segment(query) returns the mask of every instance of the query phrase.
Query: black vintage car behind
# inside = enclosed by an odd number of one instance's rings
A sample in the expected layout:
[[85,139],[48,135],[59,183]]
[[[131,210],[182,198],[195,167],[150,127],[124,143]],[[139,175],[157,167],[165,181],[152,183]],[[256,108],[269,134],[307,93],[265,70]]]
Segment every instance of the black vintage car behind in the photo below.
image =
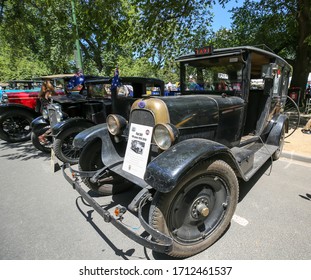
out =
[[[81,148],[77,149],[71,143],[77,134],[85,129],[105,122],[107,115],[113,112],[121,115],[128,120],[131,104],[137,99],[148,94],[152,95],[163,95],[164,89],[164,82],[160,79],[137,77],[120,77],[119,82],[118,92],[111,92],[111,86],[112,78],[108,77],[98,77],[86,76],[84,87],[81,92],[62,96],[56,96],[52,97],[51,103],[44,109],[42,115],[32,122],[32,141],[35,147],[45,152],[50,152],[51,146],[56,156],[60,161],[72,164],[78,163]],[[46,144],[39,143],[39,137],[45,134]]]
[[[279,158],[284,144],[284,135],[288,127],[288,118],[281,112],[287,95],[291,67],[285,60],[271,52],[251,46],[217,49],[210,47],[198,49],[192,54],[179,57],[180,69],[181,96],[141,98],[132,105],[128,123],[122,116],[115,114],[107,116],[107,124],[96,131],[87,130],[75,137],[74,144],[78,147],[85,147],[81,153],[87,153],[93,144],[101,147],[101,164],[89,163],[94,169],[93,173],[83,168],[86,163],[80,162],[81,171],[72,170],[75,180],[68,176],[64,166],[64,176],[85,199],[104,217],[106,222],[110,222],[132,239],[149,248],[177,257],[188,257],[208,248],[226,231],[235,211],[239,195],[239,180],[247,181],[255,174],[267,160],[275,160]],[[126,208],[137,215],[144,229],[153,238],[147,239],[129,230],[122,222],[127,215],[116,216],[107,210],[103,210],[87,193],[80,184],[79,178],[87,182],[87,186],[100,193],[108,194],[117,193],[121,180],[135,184],[142,189]],[[139,152],[132,148],[139,142]],[[143,213],[143,209],[149,213],[147,220]],[[109,177],[116,180],[110,179],[109,184],[104,180]],[[91,135],[91,141],[85,146]]]

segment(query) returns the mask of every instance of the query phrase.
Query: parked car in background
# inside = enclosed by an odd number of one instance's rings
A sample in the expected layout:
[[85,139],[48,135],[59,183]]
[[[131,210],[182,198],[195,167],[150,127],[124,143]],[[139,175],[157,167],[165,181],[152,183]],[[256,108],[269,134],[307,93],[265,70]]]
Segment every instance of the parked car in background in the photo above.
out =
[[1,90],[0,109],[0,139],[9,142],[15,142],[30,140],[30,123],[37,114],[35,111],[37,97],[40,91],[41,81],[27,80],[16,80],[14,81],[9,81],[7,86]]
[[9,142],[20,142],[29,140],[31,136],[31,124],[32,120],[42,114],[38,108],[38,96],[40,92],[42,82],[48,80],[54,85],[57,95],[62,95],[66,94],[66,84],[75,74],[58,74],[56,75],[51,75],[45,76],[29,81],[28,80],[22,81],[10,81],[10,89],[5,89],[2,94],[0,102],[0,139]]
[[[188,257],[207,249],[226,232],[236,208],[239,196],[239,180],[247,181],[254,176],[267,160],[277,160],[280,156],[284,142],[284,135],[288,128],[288,117],[281,112],[287,96],[291,66],[283,59],[277,55],[262,49],[250,46],[216,49],[211,47],[197,48],[194,53],[179,57],[181,96],[155,97],[142,98],[134,102],[131,108],[128,120],[115,113],[107,116],[106,123],[96,130],[92,128],[79,133],[74,140],[74,147],[82,149],[78,170],[68,165],[63,166],[64,177],[96,211],[103,217],[105,222],[110,222],[127,236],[145,247],[177,257]],[[124,185],[130,182],[142,189],[132,201],[128,202],[127,207],[118,205],[115,210],[102,208],[81,185],[82,180],[91,189],[101,194],[110,195],[124,190]],[[135,232],[128,227],[126,221],[127,209],[137,216],[145,232]],[[260,79],[263,86],[251,88],[255,79]],[[68,167],[72,176],[67,175]]]
[[[32,141],[35,147],[44,152],[50,152],[51,146],[56,156],[60,161],[72,164],[77,163],[80,153],[80,149],[76,149],[72,144],[73,139],[77,134],[85,129],[105,122],[107,115],[113,112],[118,113],[127,119],[130,109],[131,104],[137,99],[148,94],[151,95],[163,95],[164,82],[160,80],[151,78],[131,77],[120,77],[120,85],[118,89],[118,94],[114,96],[110,91],[112,78],[106,77],[92,77],[85,80],[85,90],[80,94],[76,95],[56,96],[51,98],[52,102],[47,107],[41,116],[35,119],[32,123]],[[43,134],[46,141],[42,141]],[[147,91],[152,88],[151,92]]]

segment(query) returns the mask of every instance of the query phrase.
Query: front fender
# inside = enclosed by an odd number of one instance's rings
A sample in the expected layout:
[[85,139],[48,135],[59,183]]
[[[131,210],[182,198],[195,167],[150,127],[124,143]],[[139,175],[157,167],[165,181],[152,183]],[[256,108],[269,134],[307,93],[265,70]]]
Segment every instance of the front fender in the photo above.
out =
[[107,127],[106,123],[101,124],[95,125],[84,130],[76,135],[73,142],[74,147],[81,149],[83,147],[88,143],[89,143],[95,139],[98,138],[105,138],[106,134],[104,132],[107,128]]
[[49,122],[41,116],[40,116],[36,118],[31,122],[31,128],[33,133],[38,134],[41,129],[47,126],[49,126]]
[[20,110],[24,110],[32,114],[34,115],[32,116],[37,116],[40,114],[36,112],[36,111],[31,108],[20,104],[8,103],[1,103],[0,106],[0,114],[2,114],[8,111],[16,109]]
[[69,128],[73,127],[77,127],[88,128],[94,125],[94,122],[91,121],[86,119],[80,118],[70,118],[56,124],[52,127],[52,135],[55,136],[59,135],[61,132]]
[[145,174],[144,179],[147,183],[159,192],[169,192],[179,183],[182,178],[194,165],[203,160],[211,157],[217,154],[230,154],[229,148],[223,145],[213,141],[205,139],[190,139],[181,142],[175,145],[171,148],[161,154],[148,164]]

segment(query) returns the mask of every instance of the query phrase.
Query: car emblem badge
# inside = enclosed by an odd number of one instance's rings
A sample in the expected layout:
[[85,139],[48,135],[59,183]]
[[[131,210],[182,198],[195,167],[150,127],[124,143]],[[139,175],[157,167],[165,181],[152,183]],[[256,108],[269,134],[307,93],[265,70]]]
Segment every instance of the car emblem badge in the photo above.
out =
[[140,101],[138,104],[138,107],[141,108],[145,108],[146,104],[144,101]]

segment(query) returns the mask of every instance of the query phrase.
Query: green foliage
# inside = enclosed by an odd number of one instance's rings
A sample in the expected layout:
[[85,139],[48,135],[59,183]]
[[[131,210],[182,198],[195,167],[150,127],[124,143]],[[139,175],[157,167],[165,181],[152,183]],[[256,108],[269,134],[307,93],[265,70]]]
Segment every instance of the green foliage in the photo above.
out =
[[293,73],[292,84],[305,88],[306,81],[311,68],[311,4],[310,0],[263,0],[257,1],[245,0],[243,7],[232,9],[233,15],[232,33],[237,40],[237,44],[266,45],[276,53],[288,59],[292,62],[294,69]]
[[[233,24],[230,30],[223,28],[213,33],[210,28],[212,20],[211,6],[217,2],[224,5],[231,0],[182,0],[178,1],[166,0],[104,0],[6,0],[0,2],[0,34],[0,80],[4,81],[8,79],[35,76],[65,72],[73,72],[75,68],[74,52],[76,39],[79,39],[82,53],[84,72],[88,74],[108,76],[112,74],[118,64],[122,75],[148,76],[161,78],[172,82],[178,80],[179,69],[174,60],[181,54],[192,52],[194,47],[211,44],[218,48],[249,44],[254,45],[265,44],[282,56],[298,61],[302,65],[295,65],[296,73],[310,71],[310,49],[311,39],[310,0],[245,0],[242,7],[233,9]],[[71,2],[74,2],[77,21],[77,29],[73,23]]]
[[[2,2],[3,13],[0,17],[1,22],[0,29],[1,38],[11,50],[7,55],[5,60],[8,61],[8,56],[14,53],[14,56],[9,58],[10,64],[17,60],[24,60],[30,52],[35,57],[30,64],[40,61],[38,67],[30,66],[25,68],[46,69],[50,74],[73,71],[75,67],[74,56],[75,40],[79,38],[82,51],[84,70],[88,73],[104,75],[110,75],[118,62],[127,63],[124,67],[127,73],[136,73],[142,75],[158,75],[160,70],[165,73],[161,69],[167,65],[172,65],[174,58],[179,54],[191,50],[210,34],[209,28],[211,15],[210,6],[215,0],[197,1],[184,0],[180,1],[130,0],[103,0],[23,0],[6,0]],[[74,1],[77,21],[78,35],[72,19],[72,1]],[[3,70],[6,74],[0,76],[1,80],[10,75],[10,70],[7,65]],[[228,0],[220,0],[225,3]],[[16,68],[17,64],[10,68]],[[16,71],[20,73],[24,71]]]

